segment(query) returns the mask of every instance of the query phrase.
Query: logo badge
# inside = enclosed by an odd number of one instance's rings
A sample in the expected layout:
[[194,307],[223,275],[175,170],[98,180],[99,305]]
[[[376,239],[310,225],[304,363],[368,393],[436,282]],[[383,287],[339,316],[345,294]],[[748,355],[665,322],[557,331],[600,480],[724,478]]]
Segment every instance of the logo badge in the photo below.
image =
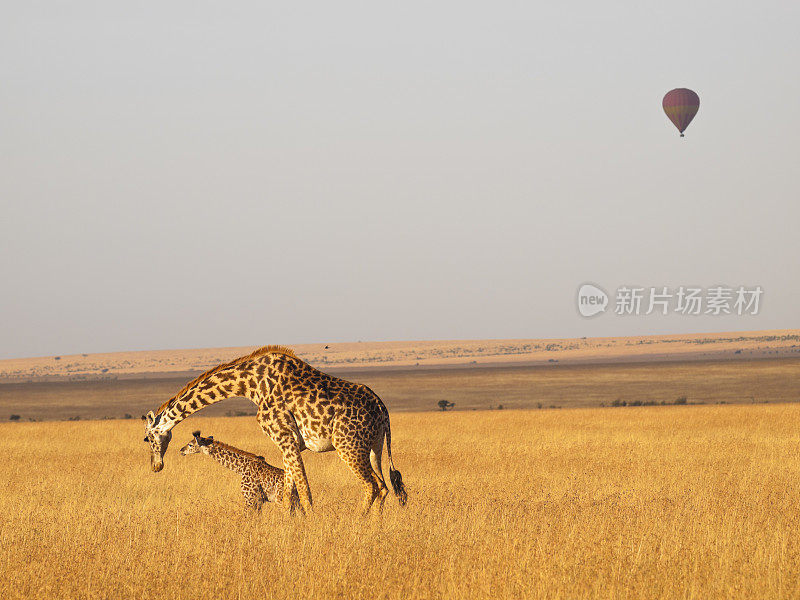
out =
[[608,306],[609,298],[606,292],[597,285],[586,283],[580,286],[577,296],[578,310],[583,317],[591,317],[604,312]]

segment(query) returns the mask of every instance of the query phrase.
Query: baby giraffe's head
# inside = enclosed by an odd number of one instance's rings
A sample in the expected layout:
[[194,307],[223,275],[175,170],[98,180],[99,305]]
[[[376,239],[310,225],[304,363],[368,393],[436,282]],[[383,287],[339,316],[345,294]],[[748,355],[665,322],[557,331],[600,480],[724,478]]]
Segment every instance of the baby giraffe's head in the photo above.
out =
[[213,436],[205,438],[200,436],[200,430],[193,432],[193,439],[186,445],[180,449],[180,454],[186,456],[186,455],[203,453],[208,455],[209,449],[213,442]]

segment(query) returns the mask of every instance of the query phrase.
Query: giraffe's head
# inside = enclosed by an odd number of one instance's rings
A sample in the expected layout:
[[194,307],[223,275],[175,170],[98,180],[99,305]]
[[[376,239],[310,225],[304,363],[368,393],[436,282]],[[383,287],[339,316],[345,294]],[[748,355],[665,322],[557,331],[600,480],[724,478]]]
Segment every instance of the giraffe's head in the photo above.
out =
[[206,438],[200,436],[200,430],[193,432],[193,438],[190,442],[180,449],[180,454],[185,456],[186,455],[203,453],[208,454],[213,440],[213,436]]
[[144,441],[148,443],[151,451],[151,467],[154,472],[158,472],[162,470],[164,465],[163,458],[172,437],[171,430],[162,431],[159,427],[161,415],[155,416],[151,410],[147,415],[142,417],[145,422],[145,436]]

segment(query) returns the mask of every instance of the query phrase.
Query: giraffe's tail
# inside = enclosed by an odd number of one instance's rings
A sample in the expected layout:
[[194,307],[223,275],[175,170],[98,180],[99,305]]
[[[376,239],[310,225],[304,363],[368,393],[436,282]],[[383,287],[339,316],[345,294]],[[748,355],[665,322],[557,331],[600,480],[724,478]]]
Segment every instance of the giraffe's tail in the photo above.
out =
[[401,506],[405,506],[407,502],[407,494],[400,471],[395,469],[392,458],[391,447],[391,434],[389,422],[387,413],[385,434],[387,447],[387,452],[389,460],[389,478],[395,494],[398,498],[399,503]]

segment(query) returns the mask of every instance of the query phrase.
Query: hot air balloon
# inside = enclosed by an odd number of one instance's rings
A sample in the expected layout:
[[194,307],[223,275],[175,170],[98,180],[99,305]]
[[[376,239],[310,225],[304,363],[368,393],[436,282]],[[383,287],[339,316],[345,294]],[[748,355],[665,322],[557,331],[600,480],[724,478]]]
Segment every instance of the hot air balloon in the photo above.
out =
[[670,120],[680,132],[680,136],[684,137],[684,132],[698,111],[700,102],[699,97],[694,91],[684,88],[679,88],[669,91],[664,97],[662,103],[663,109]]

